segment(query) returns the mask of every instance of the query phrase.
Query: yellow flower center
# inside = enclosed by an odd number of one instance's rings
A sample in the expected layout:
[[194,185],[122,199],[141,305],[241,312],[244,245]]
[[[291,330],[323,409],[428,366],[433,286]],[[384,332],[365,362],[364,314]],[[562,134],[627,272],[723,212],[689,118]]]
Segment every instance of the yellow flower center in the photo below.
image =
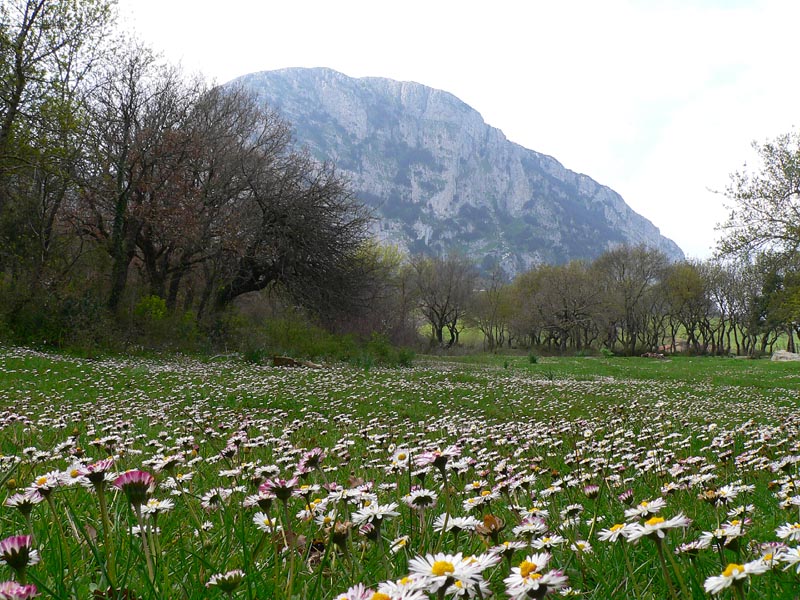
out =
[[461,588],[463,587],[463,583],[459,580],[456,580],[454,584],[456,588]]
[[643,501],[640,503],[640,507],[645,508],[649,505],[649,502],[647,501]]
[[413,581],[411,577],[404,577],[398,581],[399,584],[404,586],[409,584]]
[[773,554],[771,553],[766,553],[762,558],[763,561],[767,562],[772,561],[773,557]]
[[620,530],[624,528],[624,525],[622,524],[614,524],[610,529],[611,532],[615,532]]
[[482,491],[481,492],[481,496],[487,496],[491,494],[491,491],[489,490],[484,490]]
[[519,565],[520,571],[520,575],[524,578],[528,577],[534,572],[538,569],[538,566],[534,563],[525,560]]
[[39,477],[36,481],[38,485],[45,485],[47,481],[47,477],[43,476],[41,477]]
[[72,478],[76,478],[80,476],[78,469],[73,469],[70,471],[70,475]]
[[651,526],[655,526],[665,522],[665,519],[661,517],[652,517],[652,518],[646,521],[644,525]]
[[432,566],[432,573],[436,576],[442,576],[449,573],[454,573],[455,569],[453,564],[447,561],[435,561]]
[[323,520],[323,524],[327,525],[331,523],[332,521],[331,517],[329,516],[325,516]]
[[401,453],[397,455],[397,459],[398,461],[402,461],[406,460],[407,456],[405,453]]
[[391,600],[390,596],[386,594],[380,592],[376,592],[372,595],[371,600]]
[[729,563],[725,569],[722,574],[723,577],[731,577],[735,575],[744,571],[744,566],[739,564]]
[[730,522],[731,526],[738,526],[741,521],[737,519],[735,519]]

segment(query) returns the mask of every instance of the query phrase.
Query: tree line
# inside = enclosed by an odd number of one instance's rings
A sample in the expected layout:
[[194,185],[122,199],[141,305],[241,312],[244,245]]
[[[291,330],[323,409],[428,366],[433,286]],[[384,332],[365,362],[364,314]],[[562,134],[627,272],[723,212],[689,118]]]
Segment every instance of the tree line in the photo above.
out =
[[102,0],[4,0],[0,6],[0,293],[5,324],[17,330],[56,335],[104,320],[118,322],[145,306],[174,314],[190,314],[196,322],[214,318],[244,294],[278,287],[289,301],[331,322],[368,303],[374,263],[368,251],[370,216],[333,164],[317,162],[293,145],[290,126],[245,90],[210,86],[200,79],[187,77],[140,44],[115,37],[113,3]]
[[[464,269],[460,277],[442,277],[437,292],[418,285],[419,301],[436,342],[446,345],[458,342],[457,330],[472,326],[482,332],[484,349],[491,350],[514,346],[561,353],[607,350],[618,354],[635,355],[647,352],[685,352],[721,355],[754,355],[771,351],[781,339],[794,352],[796,335],[800,335],[800,270],[764,254],[755,262],[716,259],[670,263],[661,252],[642,246],[618,246],[592,261],[573,261],[564,265],[540,265],[507,282],[500,268],[481,278],[463,258],[421,259],[423,263],[438,264],[442,272]],[[459,288],[443,282],[471,279],[474,287]],[[454,335],[442,340],[441,323]]]
[[642,247],[615,247],[595,260],[538,266],[509,282],[500,268],[481,274],[465,256],[408,257],[369,238],[372,217],[332,163],[319,163],[293,144],[290,125],[244,89],[213,86],[162,61],[153,51],[116,33],[114,3],[108,0],[1,0],[0,5],[0,334],[21,342],[102,343],[158,321],[172,324],[166,336],[225,336],[234,314],[249,314],[256,320],[274,314],[274,307],[299,313],[330,330],[368,337],[376,333],[399,344],[417,342],[422,322],[428,324],[433,346],[456,346],[466,325],[481,330],[488,351],[510,346],[536,347],[561,352],[605,349],[631,355],[647,351],[687,349],[697,353],[752,354],[768,351],[782,338],[792,350],[800,330],[800,209],[798,202],[800,139],[793,133],[756,147],[760,168],[734,173],[726,193],[732,209],[716,259],[670,264],[661,253]]

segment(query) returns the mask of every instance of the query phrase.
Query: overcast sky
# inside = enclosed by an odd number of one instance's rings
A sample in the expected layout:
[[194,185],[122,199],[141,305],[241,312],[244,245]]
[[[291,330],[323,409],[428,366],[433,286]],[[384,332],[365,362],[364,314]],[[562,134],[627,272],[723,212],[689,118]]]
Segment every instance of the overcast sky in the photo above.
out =
[[588,0],[584,1],[516,0],[473,1],[427,0],[292,0],[283,2],[256,0],[120,0],[120,24],[190,73],[198,72],[219,83],[250,72],[290,67],[330,67],[352,77],[375,76],[414,81],[452,93],[481,113],[487,123],[502,130],[510,140],[558,159],[566,168],[584,173],[619,192],[632,208],[649,219],[690,256],[704,259],[711,254],[716,236],[713,225],[725,219],[724,197],[709,190],[724,191],[730,172],[755,164],[751,141],[763,142],[793,129],[800,101],[797,40],[800,4],[794,0]]

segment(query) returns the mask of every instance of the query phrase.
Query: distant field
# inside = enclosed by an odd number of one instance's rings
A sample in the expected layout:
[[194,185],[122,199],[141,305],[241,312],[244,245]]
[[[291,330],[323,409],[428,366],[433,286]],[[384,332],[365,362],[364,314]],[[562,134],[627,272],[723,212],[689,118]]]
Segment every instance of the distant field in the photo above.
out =
[[[41,494],[28,523],[22,511],[9,505],[0,509],[0,538],[30,533],[42,561],[19,571],[0,564],[0,577],[35,584],[42,597],[113,597],[108,583],[139,598],[344,598],[539,597],[547,591],[584,598],[704,598],[715,592],[733,598],[794,598],[799,588],[800,493],[796,487],[800,457],[800,364],[741,359],[540,358],[534,365],[526,356],[421,357],[412,369],[388,370],[334,366],[319,370],[274,369],[237,362],[205,362],[189,358],[84,360],[0,347],[0,477],[7,488],[2,501],[29,487]],[[141,517],[113,481],[130,468],[154,475],[153,489],[143,484]],[[110,473],[94,485],[86,478],[102,466]]]

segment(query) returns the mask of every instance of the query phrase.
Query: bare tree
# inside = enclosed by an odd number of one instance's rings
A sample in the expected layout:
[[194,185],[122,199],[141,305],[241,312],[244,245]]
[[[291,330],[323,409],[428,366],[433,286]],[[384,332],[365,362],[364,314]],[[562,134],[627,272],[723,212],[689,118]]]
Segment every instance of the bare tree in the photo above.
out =
[[643,332],[646,324],[642,317],[648,313],[644,309],[649,289],[659,281],[667,264],[667,259],[661,252],[642,246],[620,246],[601,255],[593,264],[606,306],[605,311],[607,315],[607,341],[611,346],[618,339],[622,342],[624,353],[631,355],[635,354],[637,341]]
[[445,346],[443,330],[448,329],[449,339],[445,347],[450,347],[457,343],[460,331],[459,327],[463,327],[463,318],[467,310],[477,276],[474,266],[467,258],[455,254],[445,257],[414,257],[411,262],[415,275],[415,279],[420,309],[432,328],[434,339],[441,346]]

